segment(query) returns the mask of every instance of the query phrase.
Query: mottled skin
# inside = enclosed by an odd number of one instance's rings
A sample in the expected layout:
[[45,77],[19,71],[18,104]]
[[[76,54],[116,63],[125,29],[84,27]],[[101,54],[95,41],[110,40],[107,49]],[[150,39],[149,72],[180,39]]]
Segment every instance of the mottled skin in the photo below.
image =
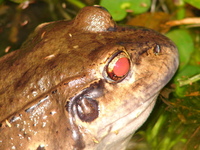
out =
[[[169,39],[158,33],[148,29],[133,27],[121,27],[116,25],[109,14],[105,9],[98,6],[93,7],[84,7],[73,21],[59,21],[40,25],[19,50],[6,55],[0,59],[1,68],[0,83],[0,149],[8,150],[11,149],[27,149],[35,150],[43,149],[47,150],[96,149],[101,150],[105,149],[110,150],[125,149],[127,143],[136,130],[142,125],[149,115],[155,103],[155,100],[161,90],[173,76],[178,66],[178,55],[176,47]],[[130,67],[129,72],[118,80],[112,80],[109,76],[106,68],[110,62],[118,53],[122,54],[129,59]]]

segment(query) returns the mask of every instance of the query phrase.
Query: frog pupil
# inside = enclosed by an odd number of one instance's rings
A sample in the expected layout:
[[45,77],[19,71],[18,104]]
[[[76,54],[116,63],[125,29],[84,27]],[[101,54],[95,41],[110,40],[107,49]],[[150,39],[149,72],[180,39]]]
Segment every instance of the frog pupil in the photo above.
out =
[[130,66],[128,58],[124,57],[120,58],[115,64],[113,70],[114,75],[118,77],[121,77],[127,74],[129,70]]

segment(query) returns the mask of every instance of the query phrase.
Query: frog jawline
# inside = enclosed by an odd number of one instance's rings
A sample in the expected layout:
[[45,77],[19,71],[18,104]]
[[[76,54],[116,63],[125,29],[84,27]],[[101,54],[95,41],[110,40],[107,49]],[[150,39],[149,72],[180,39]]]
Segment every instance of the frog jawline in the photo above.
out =
[[[100,145],[97,147],[110,149],[114,148],[119,147],[119,149],[123,149],[123,144],[125,148],[128,145],[126,145],[129,141],[131,137],[137,130],[147,119],[151,112],[154,107],[156,100],[159,94],[160,93],[156,93],[156,94],[149,98],[148,100],[135,110],[114,121],[103,128],[99,131],[99,135],[103,129],[108,131],[107,128],[109,128],[110,129],[108,133],[103,138]],[[144,107],[143,106],[145,105],[144,109],[140,107]],[[142,120],[141,118],[142,116]]]

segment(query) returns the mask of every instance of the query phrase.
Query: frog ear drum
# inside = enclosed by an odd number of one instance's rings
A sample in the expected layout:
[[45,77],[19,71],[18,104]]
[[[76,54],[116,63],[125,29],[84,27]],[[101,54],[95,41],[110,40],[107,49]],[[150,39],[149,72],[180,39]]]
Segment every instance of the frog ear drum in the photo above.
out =
[[78,116],[82,121],[86,122],[90,122],[97,118],[99,114],[98,103],[97,101],[90,98],[83,97],[83,98],[76,102],[75,108]]
[[113,82],[117,82],[121,81],[126,77],[129,72],[131,64],[130,62],[130,58],[128,54],[126,52],[122,51],[119,51],[113,55],[112,56],[109,60],[106,66],[105,65],[104,73],[105,71],[104,76],[108,81]]

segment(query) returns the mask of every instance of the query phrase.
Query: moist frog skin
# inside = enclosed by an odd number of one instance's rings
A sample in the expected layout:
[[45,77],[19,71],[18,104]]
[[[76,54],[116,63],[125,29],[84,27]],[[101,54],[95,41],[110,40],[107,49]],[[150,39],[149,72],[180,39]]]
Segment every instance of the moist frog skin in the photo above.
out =
[[14,149],[39,150],[39,149],[52,150],[121,150],[125,149],[130,138],[135,132],[147,119],[153,108],[160,90],[166,85],[173,76],[177,69],[178,65],[178,52],[176,47],[171,40],[160,34],[152,30],[144,28],[128,26],[119,26],[113,21],[111,16],[107,10],[100,6],[89,6],[82,9],[74,19],[70,21],[59,21],[43,24],[38,26],[25,42],[20,49],[10,53],[0,58],[1,67],[0,82],[0,149],[4,149],[9,150]]

